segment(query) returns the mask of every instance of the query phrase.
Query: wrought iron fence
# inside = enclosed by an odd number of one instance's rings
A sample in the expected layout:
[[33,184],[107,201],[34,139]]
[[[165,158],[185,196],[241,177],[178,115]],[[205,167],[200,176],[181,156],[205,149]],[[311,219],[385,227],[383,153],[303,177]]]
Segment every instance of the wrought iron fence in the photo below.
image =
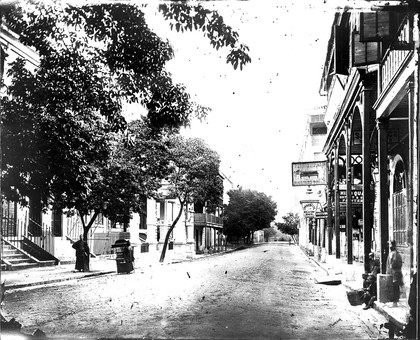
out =
[[[49,253],[52,253],[54,245],[53,240],[54,235],[52,229],[50,225],[42,224],[42,225],[33,220],[29,218],[29,223],[22,219],[17,219],[14,221],[7,221],[7,224],[2,223],[1,236],[6,240],[18,248],[22,249],[22,242],[24,238],[26,238]],[[33,226],[30,228],[28,227]]]

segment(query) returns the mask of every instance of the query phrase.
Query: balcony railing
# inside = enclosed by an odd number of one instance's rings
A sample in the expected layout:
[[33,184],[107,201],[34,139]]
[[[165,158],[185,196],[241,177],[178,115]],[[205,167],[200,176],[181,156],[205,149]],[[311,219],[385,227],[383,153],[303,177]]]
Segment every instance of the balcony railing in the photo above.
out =
[[382,81],[381,85],[382,91],[389,85],[397,74],[401,69],[407,57],[411,54],[412,50],[413,43],[410,37],[410,27],[408,17],[401,27],[398,36],[397,42],[392,44],[385,55],[384,60],[382,67]]
[[221,226],[223,224],[223,220],[222,217],[219,217],[212,214],[202,213],[194,213],[194,223],[197,225],[217,225]]

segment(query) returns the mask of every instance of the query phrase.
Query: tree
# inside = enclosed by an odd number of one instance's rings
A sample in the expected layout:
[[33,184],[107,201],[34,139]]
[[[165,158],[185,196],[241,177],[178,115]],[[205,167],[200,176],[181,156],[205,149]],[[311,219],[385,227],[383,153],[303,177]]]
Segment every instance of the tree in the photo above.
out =
[[285,221],[283,223],[279,222],[276,223],[277,228],[284,233],[292,236],[298,234],[299,218],[299,214],[290,212],[286,215],[281,218]]
[[261,192],[253,190],[245,190],[239,187],[239,189],[228,191],[229,200],[229,204],[225,206],[224,213],[224,234],[228,236],[231,239],[246,238],[248,242],[252,242],[252,236],[255,231],[270,227],[270,223],[274,220],[277,213],[277,204],[273,201],[271,197]]
[[266,242],[267,242],[270,237],[273,237],[277,235],[277,231],[273,228],[272,227],[268,228],[265,228],[263,229],[264,233],[264,238]]
[[[171,76],[165,69],[165,64],[174,56],[170,43],[161,39],[148,28],[141,7],[131,4],[113,4],[72,6],[58,1],[49,3],[24,1],[12,5],[1,7],[0,18],[18,35],[21,42],[37,51],[40,62],[35,70],[29,69],[24,60],[19,59],[13,62],[7,74],[11,81],[7,89],[7,96],[1,97],[2,117],[1,151],[2,155],[2,197],[26,205],[29,197],[33,202],[38,201],[43,208],[74,209],[84,214],[94,208],[95,215],[85,228],[92,224],[104,202],[116,196],[106,192],[107,185],[116,178],[108,179],[107,171],[116,171],[127,180],[129,167],[125,168],[115,158],[111,159],[113,145],[122,138],[115,136],[128,128],[123,115],[124,103],[139,103],[147,108],[149,124],[155,129],[176,129],[189,123],[192,115],[205,115],[208,109],[192,102],[183,85],[173,83]],[[162,6],[163,13],[179,13],[172,20],[183,22],[187,16],[194,18],[201,12],[204,23],[196,27],[211,33],[210,40],[216,38],[232,48],[229,60],[235,68],[236,63],[243,65],[251,60],[237,48],[237,34],[226,26],[221,18],[201,7],[195,6],[194,14],[189,10],[190,6]],[[205,19],[212,15],[217,21]],[[130,182],[120,180],[120,185]],[[114,217],[121,214],[112,213]]]
[[171,226],[168,230],[165,239],[160,259],[160,263],[164,261],[169,240],[170,235],[175,227],[187,205],[197,202],[208,202],[210,207],[215,206],[220,200],[223,194],[223,182],[219,172],[220,158],[218,154],[207,146],[204,141],[198,138],[184,138],[181,136],[175,136],[170,140],[169,153],[169,158],[171,165],[170,173],[167,179],[168,195],[179,200],[180,207],[179,211]]

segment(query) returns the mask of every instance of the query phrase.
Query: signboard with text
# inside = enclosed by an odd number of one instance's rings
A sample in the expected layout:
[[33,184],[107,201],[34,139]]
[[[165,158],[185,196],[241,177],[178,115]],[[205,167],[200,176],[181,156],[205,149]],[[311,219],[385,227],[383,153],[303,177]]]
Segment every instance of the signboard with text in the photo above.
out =
[[327,183],[327,161],[316,161],[314,162],[296,162],[292,163],[292,185],[295,186],[326,185]]

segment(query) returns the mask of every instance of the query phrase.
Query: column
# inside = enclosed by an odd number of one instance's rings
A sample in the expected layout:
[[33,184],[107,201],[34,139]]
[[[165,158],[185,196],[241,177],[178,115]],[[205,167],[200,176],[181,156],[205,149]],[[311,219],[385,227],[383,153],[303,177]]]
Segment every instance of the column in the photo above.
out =
[[333,223],[332,204],[332,185],[334,182],[334,178],[331,174],[331,169],[330,171],[331,163],[331,154],[328,158],[328,174],[327,195],[327,234],[328,242],[327,240],[328,255],[332,255],[332,227]]
[[388,178],[387,137],[388,121],[377,120],[378,136],[378,153],[379,175],[379,218],[380,252],[381,273],[386,273],[386,263],[388,252],[389,228],[389,223],[388,218],[389,214],[388,209],[388,197],[389,193],[388,186]]
[[341,250],[340,249],[340,213],[339,192],[339,188],[338,167],[339,158],[338,151],[338,146],[336,146],[335,159],[334,170],[335,192],[335,221],[336,243],[336,257],[338,260],[341,256],[340,255]]
[[369,261],[367,261],[369,253],[371,252],[372,238],[373,214],[373,209],[371,199],[371,168],[370,145],[370,90],[364,89],[362,92],[363,111],[361,115],[362,125],[362,148],[363,166],[362,170],[363,178],[363,204],[362,208],[363,220],[363,240],[364,266],[365,272],[369,272]]
[[347,138],[346,145],[346,172],[347,176],[346,181],[346,221],[347,243],[347,263],[352,265],[353,261],[353,233],[352,222],[353,218],[352,209],[352,201],[351,197],[352,189],[351,164],[351,125],[348,121],[345,128],[346,130],[346,134]]
[[415,183],[414,179],[415,167],[418,165],[415,161],[414,153],[415,147],[415,114],[414,91],[414,84],[410,82],[407,89],[408,97],[408,113],[409,135],[409,150],[408,169],[407,178],[408,176],[407,185],[407,210],[408,218],[407,235],[409,244],[413,245],[413,222],[414,218],[413,213],[413,204],[414,199],[413,190]]

